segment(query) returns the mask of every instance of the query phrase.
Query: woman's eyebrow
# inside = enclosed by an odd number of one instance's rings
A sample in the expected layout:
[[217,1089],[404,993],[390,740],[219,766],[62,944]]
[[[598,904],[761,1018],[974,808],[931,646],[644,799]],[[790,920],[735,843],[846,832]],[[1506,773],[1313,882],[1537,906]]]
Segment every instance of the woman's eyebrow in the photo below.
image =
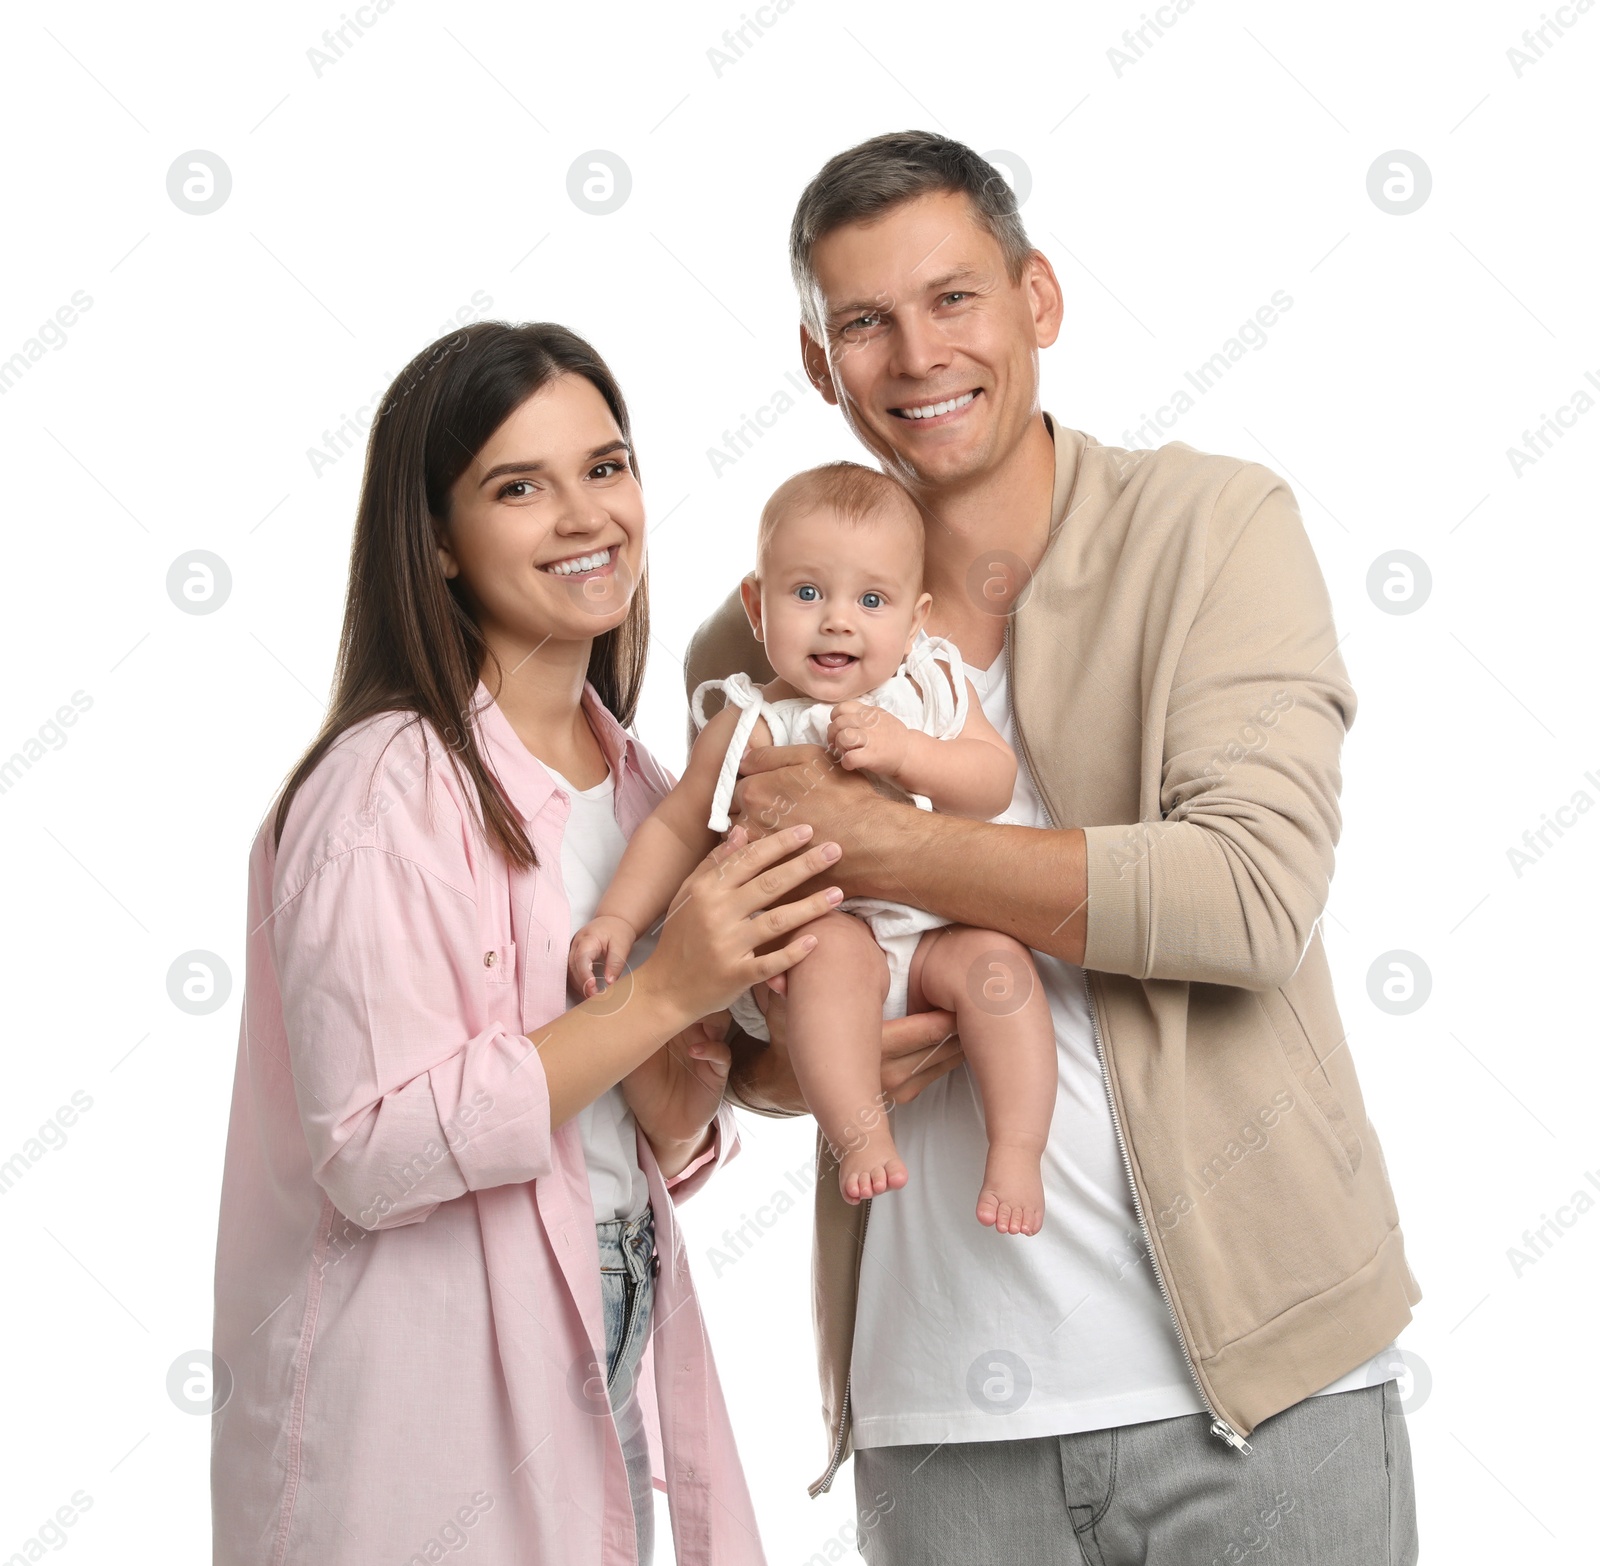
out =
[[[480,488],[501,476],[539,472],[547,467],[545,460],[529,460],[499,464],[487,471],[480,480]],[[588,463],[606,455],[620,451],[626,453],[631,450],[625,440],[618,438],[593,449],[585,455],[584,461]]]

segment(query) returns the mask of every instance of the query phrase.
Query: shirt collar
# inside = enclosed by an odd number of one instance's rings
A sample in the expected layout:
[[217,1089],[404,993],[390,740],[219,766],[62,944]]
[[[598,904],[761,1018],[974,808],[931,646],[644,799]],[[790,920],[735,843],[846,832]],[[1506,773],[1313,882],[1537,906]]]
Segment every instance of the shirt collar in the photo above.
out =
[[[528,750],[480,678],[473,697],[472,710],[493,771],[504,786],[514,808],[525,821],[532,821],[544,808],[553,794],[566,794],[546,767]],[[638,742],[616,719],[587,680],[580,700],[612,775],[620,780],[624,771],[639,773]]]

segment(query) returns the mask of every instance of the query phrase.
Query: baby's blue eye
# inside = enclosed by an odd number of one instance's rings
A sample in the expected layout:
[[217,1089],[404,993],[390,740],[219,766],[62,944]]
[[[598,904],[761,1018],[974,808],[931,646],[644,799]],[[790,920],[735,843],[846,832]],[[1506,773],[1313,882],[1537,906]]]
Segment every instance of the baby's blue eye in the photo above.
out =
[[884,606],[884,600],[881,594],[870,591],[862,595],[861,602],[863,606],[869,609],[877,609]]
[[803,602],[813,602],[818,601],[819,595],[818,589],[808,584],[795,588],[796,596]]

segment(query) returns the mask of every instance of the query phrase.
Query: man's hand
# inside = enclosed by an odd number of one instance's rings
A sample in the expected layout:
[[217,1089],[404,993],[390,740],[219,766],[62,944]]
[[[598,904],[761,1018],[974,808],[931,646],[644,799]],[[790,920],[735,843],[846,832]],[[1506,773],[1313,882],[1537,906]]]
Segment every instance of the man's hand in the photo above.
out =
[[[875,842],[885,820],[884,813],[899,810],[922,816],[910,803],[896,804],[870,776],[845,770],[823,746],[799,745],[754,748],[742,758],[730,809],[731,823],[744,825],[752,838],[802,822],[814,826],[812,842],[837,841],[843,851],[840,860],[829,869],[826,884],[840,886],[846,895],[882,895],[867,884]],[[824,884],[820,879],[796,891],[803,896]]]
[[[742,760],[732,810],[754,837],[798,822],[813,826],[814,840],[838,842],[843,855],[829,870],[826,884],[838,885],[848,897],[872,897],[928,910],[949,921],[1009,934],[1029,947],[1081,966],[1085,961],[1088,921],[1087,854],[1084,831],[1076,828],[1044,829],[970,819],[940,811],[919,811],[895,785],[868,771],[848,772],[822,746],[784,746],[750,750]],[[825,882],[815,877],[796,890],[798,895],[819,891]]]
[[897,778],[906,759],[910,732],[905,723],[892,713],[868,703],[853,699],[836,704],[831,712],[826,744],[846,771],[868,769],[890,779]]
[[[884,1092],[897,1104],[907,1102],[964,1060],[952,1012],[929,1010],[882,1023],[881,1085]],[[765,1014],[772,1042],[764,1044],[735,1035],[734,1067],[728,1090],[734,1101],[762,1113],[781,1116],[810,1113],[794,1075],[786,1043],[787,1030],[784,996],[770,994]]]

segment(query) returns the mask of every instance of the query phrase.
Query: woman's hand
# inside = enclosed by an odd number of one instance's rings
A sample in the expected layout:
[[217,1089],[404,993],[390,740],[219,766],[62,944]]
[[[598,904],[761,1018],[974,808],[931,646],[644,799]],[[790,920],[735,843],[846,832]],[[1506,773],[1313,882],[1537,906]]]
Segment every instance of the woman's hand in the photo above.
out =
[[[817,945],[814,935],[789,935],[837,906],[844,896],[838,887],[828,886],[790,903],[776,901],[838,860],[839,845],[827,841],[796,854],[813,835],[809,825],[799,825],[750,841],[746,829],[737,826],[687,877],[669,910],[653,953],[635,972],[634,980],[662,999],[687,1023],[726,1007],[736,995],[792,966]],[[776,950],[762,953],[758,948],[784,940]]]
[[725,1010],[696,1021],[621,1081],[624,1097],[651,1145],[664,1178],[671,1179],[706,1149],[708,1128],[714,1123],[731,1065],[731,1052],[724,1041],[731,1018]]

